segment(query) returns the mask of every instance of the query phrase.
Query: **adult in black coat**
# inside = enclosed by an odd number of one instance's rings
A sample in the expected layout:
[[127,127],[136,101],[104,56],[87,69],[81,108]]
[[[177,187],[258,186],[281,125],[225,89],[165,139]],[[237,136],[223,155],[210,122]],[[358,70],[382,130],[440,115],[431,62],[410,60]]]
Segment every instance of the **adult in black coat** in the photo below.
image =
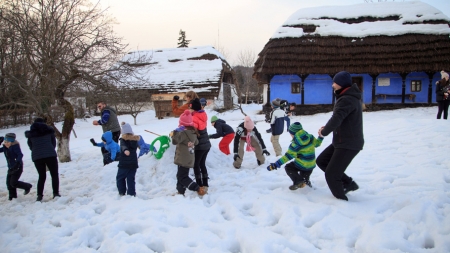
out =
[[352,84],[351,76],[348,72],[342,71],[335,75],[332,86],[337,97],[332,116],[326,124],[326,125],[319,129],[319,136],[326,136],[333,131],[333,142],[316,158],[316,165],[325,172],[325,177],[328,185],[332,193],[336,198],[349,201],[346,194],[359,188],[352,178],[348,176],[344,173],[354,157],[362,150],[364,144],[362,112],[361,93],[356,84]]
[[441,119],[442,114],[443,112],[443,118],[446,120],[448,116],[448,110],[450,103],[450,99],[449,94],[450,84],[449,75],[445,71],[441,71],[441,75],[442,79],[436,82],[436,100],[438,104],[438,108],[437,119]]
[[59,190],[59,177],[57,155],[55,148],[56,148],[56,139],[54,130],[44,122],[43,118],[37,118],[31,126],[30,130],[25,132],[25,135],[28,139],[27,143],[31,151],[31,155],[39,176],[37,188],[37,201],[42,201],[45,182],[46,180],[46,170],[48,169],[52,178],[53,198],[60,197]]

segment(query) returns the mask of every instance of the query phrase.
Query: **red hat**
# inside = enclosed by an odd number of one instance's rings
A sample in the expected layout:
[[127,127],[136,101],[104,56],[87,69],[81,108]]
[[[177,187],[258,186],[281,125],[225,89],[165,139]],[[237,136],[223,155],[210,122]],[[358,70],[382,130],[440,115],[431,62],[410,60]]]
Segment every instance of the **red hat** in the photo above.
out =
[[183,114],[180,116],[179,121],[179,126],[193,126],[194,124],[192,119],[192,115],[190,111],[189,110],[185,110]]

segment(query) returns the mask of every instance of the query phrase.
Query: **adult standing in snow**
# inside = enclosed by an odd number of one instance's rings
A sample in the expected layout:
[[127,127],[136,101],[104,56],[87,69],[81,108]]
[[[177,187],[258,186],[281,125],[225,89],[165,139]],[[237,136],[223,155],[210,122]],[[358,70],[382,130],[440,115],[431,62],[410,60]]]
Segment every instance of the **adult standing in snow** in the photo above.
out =
[[27,143],[31,151],[31,155],[39,176],[37,187],[37,201],[42,201],[44,188],[46,179],[46,171],[49,169],[52,180],[53,198],[60,197],[59,188],[59,177],[57,155],[55,148],[56,148],[56,141],[54,129],[46,124],[43,118],[37,118],[30,127],[30,130],[25,132],[25,135],[28,139]]
[[200,99],[196,98],[191,101],[190,109],[191,109],[193,125],[197,130],[199,135],[198,138],[198,143],[195,147],[195,152],[194,173],[197,184],[201,187],[207,192],[209,187],[208,178],[208,172],[206,166],[206,159],[211,147],[211,145],[208,134],[207,129],[207,123],[208,117],[206,113],[203,109]]
[[448,110],[450,102],[449,93],[450,87],[449,74],[442,70],[441,73],[441,77],[442,79],[436,82],[436,100],[438,104],[438,108],[437,119],[441,119],[442,113],[444,114],[443,117],[446,120],[448,116]]
[[353,159],[362,149],[364,144],[362,111],[361,98],[361,93],[356,84],[352,84],[351,75],[345,71],[341,71],[334,76],[332,87],[337,98],[332,115],[326,125],[320,128],[318,132],[319,136],[326,136],[333,131],[333,138],[332,142],[318,157],[316,161],[318,167],[324,171],[327,183],[332,193],[336,198],[349,201],[346,195],[349,191],[354,191],[359,188],[352,178],[346,175],[345,171]]
[[178,104],[179,96],[174,96],[172,102],[172,113],[175,117],[179,117],[180,115],[184,113],[184,111],[190,109],[189,104],[190,106],[191,101],[196,98],[199,98],[195,91],[188,91],[184,97],[184,100],[187,102],[181,106],[178,106]]
[[[107,105],[104,101],[101,101],[97,103],[97,107],[101,112],[101,119],[99,120],[94,120],[92,124],[97,126],[100,125],[102,126],[103,133],[108,132],[106,131],[111,131],[112,135],[112,139],[117,143],[119,142],[120,132],[120,125],[117,116],[116,112],[112,107],[108,106]],[[104,156],[104,154],[108,152],[104,147],[101,148],[102,156]],[[107,160],[103,160],[104,165],[108,164]]]

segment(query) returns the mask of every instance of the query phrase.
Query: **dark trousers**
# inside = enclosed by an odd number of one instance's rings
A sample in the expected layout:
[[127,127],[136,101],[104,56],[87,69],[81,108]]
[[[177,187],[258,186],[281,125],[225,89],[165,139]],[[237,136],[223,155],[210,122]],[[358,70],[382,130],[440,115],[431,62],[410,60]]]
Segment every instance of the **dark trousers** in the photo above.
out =
[[[124,195],[126,195],[125,194],[134,196],[136,195],[135,186],[135,177],[137,170],[138,169],[130,169],[118,168],[116,179],[117,189],[118,187],[119,194]],[[128,185],[128,190],[127,188]]]
[[210,149],[206,150],[195,150],[195,158],[194,167],[193,167],[196,180],[196,182],[200,187],[204,186],[208,186],[209,188],[208,181],[208,174],[206,166],[206,160],[209,150]]
[[352,178],[348,176],[344,173],[347,168],[353,159],[359,152],[359,150],[339,149],[335,149],[331,143],[317,158],[316,163],[319,168],[325,172],[325,177],[328,185],[332,193],[337,199],[349,200],[344,193],[343,185],[347,185],[352,182]]
[[177,178],[177,183],[176,187],[177,191],[181,194],[185,194],[186,188],[192,191],[196,191],[199,189],[199,185],[195,182],[189,177],[189,168],[184,167],[178,165]]
[[448,109],[450,104],[450,100],[442,100],[437,102],[438,104],[438,108],[437,119],[441,119],[442,112],[444,117],[442,118],[447,119],[448,115]]
[[59,181],[58,164],[57,157],[47,157],[49,158],[44,158],[34,161],[35,166],[39,175],[38,183],[37,188],[37,193],[38,197],[39,195],[43,196],[43,194],[46,178],[46,169],[48,166],[52,180],[53,195],[59,195]]
[[18,180],[23,172],[23,165],[22,165],[19,170],[15,172],[12,174],[8,174],[6,178],[6,182],[7,188],[9,192],[9,197],[12,198],[17,198],[17,188],[27,190],[31,188],[32,186],[31,184],[24,182]]
[[308,182],[312,171],[306,171],[300,170],[295,166],[295,162],[290,162],[292,163],[288,163],[285,167],[285,170],[287,174],[291,179],[292,180],[294,185],[296,185],[302,182]]
[[111,155],[111,153],[109,152],[107,152],[103,154],[103,157],[104,165],[111,163],[115,161],[119,161],[120,155],[121,153],[120,152],[116,153],[115,160],[112,160]]

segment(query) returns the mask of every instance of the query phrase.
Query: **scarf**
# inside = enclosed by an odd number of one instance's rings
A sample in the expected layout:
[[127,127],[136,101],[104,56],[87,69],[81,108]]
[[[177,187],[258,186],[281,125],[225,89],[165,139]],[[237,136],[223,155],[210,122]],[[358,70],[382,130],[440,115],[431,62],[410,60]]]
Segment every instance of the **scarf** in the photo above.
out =
[[247,133],[246,139],[247,147],[246,145],[246,150],[247,152],[251,152],[255,150],[255,149],[256,148],[252,147],[251,142],[251,133]]

